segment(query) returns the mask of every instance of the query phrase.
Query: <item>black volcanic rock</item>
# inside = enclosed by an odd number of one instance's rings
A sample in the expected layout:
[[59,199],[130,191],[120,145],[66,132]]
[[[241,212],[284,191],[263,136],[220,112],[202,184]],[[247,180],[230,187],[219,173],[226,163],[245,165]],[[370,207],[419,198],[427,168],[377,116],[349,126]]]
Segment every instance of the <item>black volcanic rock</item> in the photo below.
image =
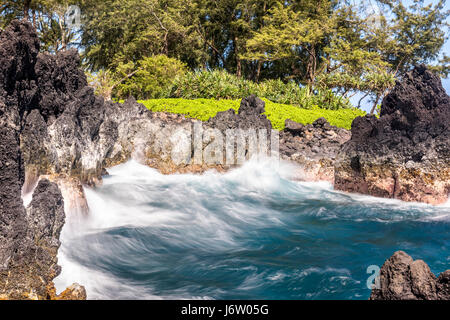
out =
[[[0,192],[0,299],[47,299],[49,294],[55,296],[52,281],[60,272],[56,257],[59,244],[59,235],[64,222],[64,209],[61,193],[56,184],[43,180],[38,185],[33,195],[32,203],[28,209],[24,208],[21,196],[21,190],[25,180],[25,167],[28,162],[39,162],[45,149],[41,144],[47,133],[47,127],[43,117],[49,114],[40,110],[40,91],[37,85],[38,81],[35,71],[35,66],[38,60],[39,44],[38,37],[29,23],[22,21],[13,21],[10,26],[0,33]],[[76,292],[84,292],[82,288],[78,286]],[[54,117],[59,112],[53,112]]]
[[26,214],[25,209],[22,204],[21,193],[21,188],[23,181],[23,173],[22,161],[19,146],[17,133],[14,129],[3,125],[0,128],[0,218],[0,271],[7,270],[9,262],[13,259],[14,253],[20,250],[20,246],[23,244],[26,233]]
[[437,294],[440,299],[445,300],[450,300],[450,269],[446,271],[441,273],[438,278],[437,281]]
[[49,246],[59,246],[59,235],[64,224],[65,215],[64,210],[64,202],[60,190],[56,184],[44,179],[45,180],[40,180],[33,192],[33,197],[29,207],[29,213],[27,217],[29,221],[28,226],[32,236],[37,240],[47,242]]
[[46,53],[40,53],[34,67],[36,76],[36,82],[39,89],[38,103],[37,107],[45,120],[51,122],[63,113],[68,103],[76,99],[75,96],[80,89],[87,87],[87,83],[85,75],[79,67],[80,63],[80,59],[77,50],[71,48],[71,50],[59,52],[55,55],[51,55]]
[[448,300],[450,297],[450,270],[445,271],[437,278],[430,270],[427,264],[421,260],[414,261],[409,255],[402,251],[398,251],[390,258],[385,262],[380,271],[380,288],[372,290],[370,300]]
[[241,102],[238,112],[239,115],[245,115],[250,116],[255,115],[259,115],[265,112],[265,102],[259,98],[254,95],[244,98]]
[[[418,66],[411,72],[406,75],[386,97],[382,102],[381,116],[393,115],[398,121],[400,115],[406,118],[407,123],[410,125],[417,123],[430,123],[442,128],[442,124],[445,119],[449,120],[450,112],[449,106],[450,98],[446,93],[442,86],[440,78],[427,70],[425,66]],[[410,131],[416,131],[424,128],[406,128]],[[398,130],[404,128],[393,128]],[[437,118],[438,115],[443,118]]]
[[[445,202],[450,191],[450,98],[443,88],[439,77],[433,74],[423,66],[419,66],[405,76],[383,100],[380,119],[373,116],[357,117],[352,124],[352,139],[343,146],[335,166],[336,172],[335,185],[336,189],[352,192],[367,193],[376,196],[395,198],[407,201],[418,201],[436,204]],[[357,171],[352,163],[358,163]]]
[[34,73],[34,68],[39,50],[39,40],[31,25],[16,20],[11,23],[9,27],[4,30],[0,33],[0,97],[4,97],[4,103],[10,112],[17,112],[21,115],[35,103],[38,90]]
[[[123,105],[107,102],[94,94],[94,90],[88,86],[84,73],[79,67],[79,57],[75,50],[64,51],[54,55],[39,53],[39,42],[36,33],[27,21],[13,21],[10,26],[0,33],[0,165],[0,299],[86,299],[85,289],[75,284],[57,297],[52,281],[60,271],[56,260],[61,228],[64,222],[63,195],[68,209],[76,213],[86,213],[88,209],[81,184],[95,185],[100,182],[106,165],[114,165],[130,159],[134,152],[145,158],[147,154],[164,156],[155,162],[155,166],[166,165],[171,171],[170,150],[166,145],[174,131],[181,126],[190,127],[192,122],[180,116],[157,115],[150,112],[142,105],[130,99]],[[27,210],[23,207],[22,193],[31,192],[36,185],[32,202]],[[43,176],[57,183],[40,180]]]
[[30,25],[15,21],[0,34],[0,156],[0,272],[6,272],[10,263],[16,258],[16,254],[22,252],[26,246],[25,241],[27,225],[25,209],[22,204],[21,193],[21,187],[24,181],[24,168],[22,156],[20,150],[20,126],[21,120],[20,116],[32,100],[37,90],[33,81],[28,79],[33,76],[33,68],[39,48],[39,43],[36,35],[31,29]]
[[[32,201],[26,210],[26,220],[21,220],[22,224],[20,229],[22,233],[21,241],[14,252],[10,257],[7,268],[0,270],[0,297],[10,299],[59,299],[56,295],[52,280],[61,273],[61,269],[57,264],[57,252],[60,245],[59,237],[63,226],[65,217],[64,208],[64,202],[60,191],[57,185],[44,179],[39,182],[33,193]],[[77,296],[86,297],[84,288],[74,283],[69,291],[65,291],[65,295],[73,294],[72,299]]]

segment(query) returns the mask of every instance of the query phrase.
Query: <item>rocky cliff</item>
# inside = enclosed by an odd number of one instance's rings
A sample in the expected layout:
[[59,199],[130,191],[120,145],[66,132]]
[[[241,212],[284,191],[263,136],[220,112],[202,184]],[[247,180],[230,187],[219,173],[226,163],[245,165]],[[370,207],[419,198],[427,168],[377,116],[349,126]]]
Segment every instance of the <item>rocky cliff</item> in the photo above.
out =
[[40,181],[34,191],[31,204],[25,209],[21,196],[21,188],[25,180],[25,164],[26,158],[21,151],[21,136],[27,116],[35,108],[39,108],[39,96],[41,91],[38,86],[35,66],[39,59],[39,43],[36,35],[29,24],[14,21],[8,28],[0,33],[0,135],[1,139],[0,150],[0,299],[34,299],[85,298],[84,288],[75,284],[65,292],[64,296],[56,296],[52,280],[60,272],[56,257],[59,246],[59,237],[64,221],[63,198],[57,185],[46,180]]
[[370,299],[373,300],[450,300],[450,270],[445,271],[437,277],[431,272],[427,264],[421,260],[414,260],[403,251],[398,251],[390,258],[385,262],[380,271],[380,289],[373,289]]
[[380,119],[374,116],[358,117],[352,123],[351,140],[344,144],[335,162],[335,188],[339,190],[369,194],[374,196],[438,204],[447,201],[450,190],[450,98],[443,88],[439,77],[431,73],[424,66],[419,66],[405,76],[383,100]]

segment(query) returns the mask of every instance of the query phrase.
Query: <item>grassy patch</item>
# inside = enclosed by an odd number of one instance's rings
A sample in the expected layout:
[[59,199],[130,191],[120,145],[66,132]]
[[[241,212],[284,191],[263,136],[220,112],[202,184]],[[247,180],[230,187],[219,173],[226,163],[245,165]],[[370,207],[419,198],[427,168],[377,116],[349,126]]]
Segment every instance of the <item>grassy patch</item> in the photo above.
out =
[[[274,103],[265,99],[266,105],[266,114],[272,125],[276,129],[280,130],[284,129],[284,123],[287,118],[300,123],[308,124],[313,122],[320,117],[326,118],[332,125],[343,128],[350,129],[353,119],[359,116],[364,116],[365,112],[358,109],[349,109],[331,110],[315,108],[313,109],[302,109],[296,106]],[[150,99],[152,100],[138,101],[143,104],[150,110],[156,112],[164,112],[182,114],[188,117],[206,121],[213,117],[218,113],[230,109],[238,110],[240,105],[240,100],[225,100],[203,99],[188,100],[184,99]]]
[[137,101],[143,104],[150,110],[156,112],[164,112],[182,114],[192,118],[198,119],[202,121],[206,121],[215,116],[219,112],[225,111],[231,109],[238,110],[241,102],[237,100],[225,100],[203,99],[188,100],[184,99],[151,99],[149,100]]
[[353,121],[356,117],[365,115],[366,113],[359,109],[346,109],[332,110],[316,108],[312,109],[302,109],[295,106],[282,104],[276,104],[266,100],[266,115],[271,122],[273,127],[279,130],[284,129],[284,124],[286,119],[290,119],[296,122],[304,124],[309,124],[321,117],[327,119],[330,124],[341,128],[350,129]]

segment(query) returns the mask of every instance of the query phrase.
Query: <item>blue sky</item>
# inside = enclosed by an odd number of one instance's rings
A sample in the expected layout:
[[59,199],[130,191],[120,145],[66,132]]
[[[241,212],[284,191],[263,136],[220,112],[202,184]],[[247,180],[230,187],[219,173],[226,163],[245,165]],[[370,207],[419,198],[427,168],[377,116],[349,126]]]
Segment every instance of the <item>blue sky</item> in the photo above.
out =
[[[443,85],[446,90],[449,95],[450,93],[450,79],[443,79]],[[448,40],[445,45],[443,51],[444,52],[448,55],[450,55],[450,40]],[[447,0],[446,5],[446,10],[450,10],[450,0]]]

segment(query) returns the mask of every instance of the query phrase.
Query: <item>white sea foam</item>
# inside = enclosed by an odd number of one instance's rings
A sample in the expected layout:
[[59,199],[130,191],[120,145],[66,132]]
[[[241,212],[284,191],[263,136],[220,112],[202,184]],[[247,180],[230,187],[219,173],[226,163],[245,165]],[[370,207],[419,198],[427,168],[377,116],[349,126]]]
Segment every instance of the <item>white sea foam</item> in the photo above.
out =
[[25,207],[28,207],[32,200],[32,196],[33,192],[29,192],[29,193],[22,195],[22,197],[23,203]]

